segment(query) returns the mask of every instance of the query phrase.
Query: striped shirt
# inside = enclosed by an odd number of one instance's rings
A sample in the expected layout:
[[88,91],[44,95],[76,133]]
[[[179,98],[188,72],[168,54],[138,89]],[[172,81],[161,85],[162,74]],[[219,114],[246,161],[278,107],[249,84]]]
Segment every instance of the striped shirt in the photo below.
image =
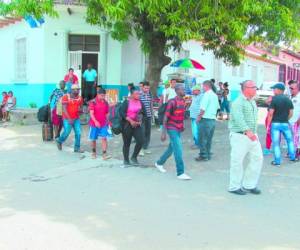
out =
[[244,131],[250,130],[254,133],[258,132],[257,131],[258,110],[255,102],[254,99],[250,100],[247,99],[244,95],[240,95],[232,104],[231,116],[230,119],[229,124],[229,128],[231,132],[246,132]]
[[140,93],[140,101],[144,104],[146,111],[146,116],[148,117],[152,117],[152,97],[151,93],[144,93],[142,90]]
[[178,96],[174,98],[170,100],[169,100],[167,105],[165,115],[167,118],[166,129],[169,130],[183,131],[184,129],[184,124],[185,106],[185,102],[183,98],[179,98]]

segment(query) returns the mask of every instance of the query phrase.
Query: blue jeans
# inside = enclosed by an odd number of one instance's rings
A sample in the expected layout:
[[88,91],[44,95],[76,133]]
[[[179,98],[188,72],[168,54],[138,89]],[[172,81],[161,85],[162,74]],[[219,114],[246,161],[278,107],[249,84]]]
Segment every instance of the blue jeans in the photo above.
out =
[[199,135],[198,128],[197,119],[195,118],[191,118],[191,125],[192,135],[194,140],[194,144],[198,146],[199,146]]
[[71,125],[67,119],[64,119],[63,122],[63,126],[64,130],[61,136],[58,138],[57,139],[58,142],[61,143],[65,142],[71,132],[72,128],[74,129],[75,135],[75,141],[74,150],[79,150],[80,148],[81,129],[80,119],[75,119]]
[[280,164],[281,162],[280,140],[280,134],[282,133],[287,143],[288,149],[288,154],[290,158],[290,160],[295,160],[295,149],[293,141],[293,135],[288,123],[272,123],[271,128],[271,132],[272,142],[274,154],[274,160],[276,164]]
[[178,176],[184,173],[184,164],[182,156],[182,149],[181,136],[181,132],[174,130],[167,130],[168,136],[169,134],[170,141],[169,145],[167,149],[160,158],[157,162],[157,164],[161,165],[165,165],[164,164],[170,156],[171,156],[173,152],[174,154],[176,164],[177,176]]
[[228,115],[230,112],[230,104],[228,100],[226,99],[225,98],[221,104],[221,112],[224,112],[222,113],[226,112]]
[[205,159],[210,159],[211,157],[211,149],[212,141],[215,129],[216,120],[214,119],[208,119],[202,118],[198,124],[199,134],[199,143],[200,151],[199,156]]

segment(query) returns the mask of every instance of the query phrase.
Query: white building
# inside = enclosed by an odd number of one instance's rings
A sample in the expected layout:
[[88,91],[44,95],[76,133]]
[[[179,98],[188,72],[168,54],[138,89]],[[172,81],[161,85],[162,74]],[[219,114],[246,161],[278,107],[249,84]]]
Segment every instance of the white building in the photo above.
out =
[[[67,5],[56,5],[60,17],[56,19],[45,17],[45,23],[37,28],[31,28],[25,20],[0,20],[0,91],[7,91],[12,90],[17,98],[17,106],[22,107],[29,107],[30,102],[39,106],[44,105],[58,82],[63,79],[69,68],[73,67],[79,78],[86,67],[87,63],[92,63],[97,70],[99,77],[98,81],[103,84],[106,88],[118,90],[120,97],[127,94],[127,83],[132,82],[136,83],[144,79],[145,73],[145,57],[141,51],[139,42],[132,36],[127,43],[121,43],[112,39],[107,30],[86,23],[84,17],[87,9],[83,6]],[[276,81],[278,77],[278,70],[281,63],[279,59],[269,55],[262,57],[262,53],[253,49],[248,49],[245,59],[239,67],[232,67],[225,65],[222,61],[215,58],[212,52],[203,50],[200,43],[196,41],[190,41],[183,44],[183,49],[181,53],[169,52],[173,61],[185,57],[189,57],[201,63],[207,69],[204,71],[190,70],[191,73],[198,75],[197,81],[214,78],[218,81],[229,82],[233,98],[239,91],[238,83],[246,79],[251,79],[260,84],[264,81]],[[162,80],[167,79],[167,74],[183,70],[172,68],[168,65],[162,70]]]
[[112,39],[108,32],[98,26],[92,26],[86,23],[84,18],[86,11],[85,7],[81,6],[67,5],[57,5],[56,8],[59,14],[59,18],[55,19],[46,17],[44,24],[37,28],[31,28],[25,20],[21,19],[15,22],[4,20],[0,21],[0,91],[7,91],[12,90],[17,98],[17,105],[20,107],[28,107],[30,103],[34,103],[40,106],[46,103],[52,91],[58,82],[63,79],[69,68],[73,67],[79,78],[88,63],[92,63],[98,72],[99,78],[99,82],[103,84],[108,88],[117,89],[120,95],[127,95],[127,83],[132,82],[136,83],[142,80],[145,74],[145,60],[143,54],[140,49],[139,43],[136,39],[132,38],[126,43],[121,43]]

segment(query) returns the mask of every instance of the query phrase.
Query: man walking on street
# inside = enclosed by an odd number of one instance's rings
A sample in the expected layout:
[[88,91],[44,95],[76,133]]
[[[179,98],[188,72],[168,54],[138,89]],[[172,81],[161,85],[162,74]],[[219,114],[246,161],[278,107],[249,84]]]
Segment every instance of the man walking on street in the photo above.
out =
[[71,86],[71,94],[67,94],[62,97],[62,101],[63,115],[62,113],[63,121],[63,126],[64,130],[61,136],[56,139],[57,146],[59,150],[62,150],[62,144],[65,142],[69,135],[73,127],[75,133],[75,137],[74,152],[82,153],[83,152],[80,148],[81,127],[79,115],[80,114],[83,102],[82,97],[79,95],[80,89],[79,85],[75,84]]
[[142,124],[144,136],[144,142],[143,147],[139,154],[140,156],[144,156],[144,153],[149,154],[152,152],[148,150],[151,136],[152,115],[153,105],[153,101],[152,96],[150,92],[150,86],[149,82],[144,82],[143,85],[142,90],[140,93],[140,100],[143,104],[146,110],[146,116],[144,117],[143,126]]
[[199,134],[199,141],[200,151],[199,156],[194,160],[199,161],[207,161],[211,159],[211,146],[215,128],[217,112],[220,107],[217,95],[213,92],[212,87],[212,82],[208,80],[203,83],[203,89],[205,93],[202,98],[200,105],[200,113],[197,118]]
[[289,120],[293,115],[293,109],[294,109],[292,101],[288,97],[284,95],[285,87],[283,83],[277,83],[272,87],[275,96],[272,99],[268,113],[267,128],[271,129],[271,133],[273,149],[274,153],[274,160],[270,163],[275,166],[280,166],[281,164],[280,139],[280,136],[282,133],[287,143],[288,149],[288,155],[291,161],[296,161],[295,146],[294,147],[293,137],[291,129],[289,125]]
[[174,98],[168,101],[163,123],[163,128],[161,136],[161,140],[164,141],[166,140],[166,134],[168,133],[170,141],[169,145],[167,149],[160,158],[155,164],[156,168],[161,172],[166,172],[163,166],[164,164],[173,153],[176,164],[177,175],[178,179],[183,180],[189,180],[192,178],[186,174],[185,175],[184,168],[184,164],[182,156],[182,150],[181,133],[183,132],[184,128],[185,103],[183,98],[185,94],[184,91],[184,86],[181,84],[176,84],[175,89],[177,96]]
[[106,160],[112,157],[107,154],[107,139],[110,135],[108,131],[108,124],[109,106],[108,102],[105,100],[106,94],[106,93],[105,89],[99,89],[95,98],[89,102],[90,119],[89,124],[90,125],[89,140],[91,141],[92,147],[92,158],[96,159],[97,156],[96,151],[96,142],[99,136],[101,138],[102,156],[102,160]]
[[[260,142],[259,141],[257,133],[257,126],[258,110],[254,98],[256,95],[257,85],[252,81],[248,80],[242,83],[241,82],[242,94],[233,102],[232,107],[231,119],[229,123],[231,152],[230,171],[230,177],[229,192],[238,195],[244,195],[248,192],[254,194],[260,194],[261,192],[257,187],[258,182],[260,175],[263,162],[263,156]],[[246,167],[243,166],[244,160],[246,160]]]
[[300,98],[299,85],[298,83],[294,81],[289,86],[289,87],[291,94],[291,100],[293,104],[294,108],[293,115],[290,119],[289,121],[293,134],[293,139],[296,152],[296,156],[297,158],[300,157]]

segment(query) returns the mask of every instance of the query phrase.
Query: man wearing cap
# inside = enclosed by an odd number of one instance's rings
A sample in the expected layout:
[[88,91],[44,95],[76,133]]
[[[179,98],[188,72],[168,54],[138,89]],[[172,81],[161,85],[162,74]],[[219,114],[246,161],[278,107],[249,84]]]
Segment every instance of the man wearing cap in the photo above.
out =
[[258,110],[254,98],[256,96],[257,86],[253,81],[248,80],[241,83],[242,93],[232,104],[231,117],[229,122],[230,138],[231,151],[230,170],[230,177],[229,192],[238,195],[244,195],[248,193],[256,194],[260,194],[261,192],[257,187],[258,182],[260,175],[263,162],[263,156],[261,146],[257,134],[257,128]]
[[203,86],[204,94],[200,106],[200,113],[197,118],[199,133],[199,141],[200,151],[199,156],[194,159],[197,161],[207,161],[211,159],[211,146],[215,128],[217,112],[220,107],[217,95],[216,95],[212,89],[213,83],[210,80],[204,81]]
[[82,107],[83,101],[81,96],[79,95],[80,89],[79,85],[75,84],[71,86],[71,93],[67,94],[62,97],[62,105],[63,111],[62,115],[63,121],[63,126],[64,130],[61,136],[56,139],[57,146],[59,150],[62,150],[62,144],[66,141],[73,127],[74,130],[75,136],[74,152],[79,152],[79,153],[83,152],[80,148],[81,127],[79,115]]
[[203,94],[201,94],[201,89],[200,85],[194,85],[192,89],[192,100],[191,105],[189,109],[190,113],[191,124],[191,128],[194,141],[194,145],[192,145],[192,149],[198,149],[199,147],[199,133],[197,121],[198,116],[200,113],[200,105]]
[[292,101],[288,97],[284,95],[285,87],[283,83],[277,83],[272,87],[275,96],[272,99],[269,110],[268,114],[267,127],[271,129],[271,133],[274,155],[274,161],[271,162],[271,164],[276,166],[280,166],[281,162],[280,141],[280,136],[282,133],[287,143],[288,149],[288,155],[291,161],[296,161],[295,149],[293,141],[293,137],[292,132],[289,125],[289,120],[293,115],[293,109],[294,109]]

